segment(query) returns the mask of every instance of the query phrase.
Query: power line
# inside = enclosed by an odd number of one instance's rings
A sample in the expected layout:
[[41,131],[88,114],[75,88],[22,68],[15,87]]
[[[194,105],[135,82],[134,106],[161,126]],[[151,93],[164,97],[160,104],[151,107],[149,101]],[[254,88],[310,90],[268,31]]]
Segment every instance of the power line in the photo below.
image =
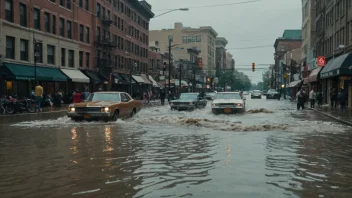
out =
[[[244,4],[258,2],[263,0],[251,0],[249,1],[238,2],[234,3],[220,4],[213,5],[201,6],[188,7],[186,8],[193,9],[204,8],[215,7],[219,7],[231,5]],[[153,10],[156,11],[162,11],[175,10],[173,9],[162,9],[158,10]]]

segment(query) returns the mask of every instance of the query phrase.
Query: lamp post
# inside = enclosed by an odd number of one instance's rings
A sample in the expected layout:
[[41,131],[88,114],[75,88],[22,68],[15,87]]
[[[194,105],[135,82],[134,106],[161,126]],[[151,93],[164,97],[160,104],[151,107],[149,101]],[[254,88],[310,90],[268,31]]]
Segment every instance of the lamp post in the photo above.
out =
[[176,9],[173,9],[166,12],[153,17],[154,18],[164,15],[171,12],[178,11],[189,11],[189,8],[180,8]]
[[33,41],[34,47],[34,81],[36,85],[37,81],[37,71],[36,67],[37,61],[37,57],[39,57],[39,51],[38,53],[39,47],[39,43],[41,43],[41,41],[37,41],[34,37]]
[[2,98],[4,94],[5,90],[4,89],[4,82],[5,78],[4,78],[2,70],[3,64],[3,59],[4,59],[0,54],[0,98]]

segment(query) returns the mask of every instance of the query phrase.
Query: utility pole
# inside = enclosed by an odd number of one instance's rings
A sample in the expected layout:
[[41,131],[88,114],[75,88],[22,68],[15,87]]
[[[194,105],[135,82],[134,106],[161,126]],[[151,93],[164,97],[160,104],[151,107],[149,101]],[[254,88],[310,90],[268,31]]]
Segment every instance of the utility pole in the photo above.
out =
[[[180,64],[179,71],[179,94],[181,94],[181,86],[182,82],[181,84],[182,75],[181,77],[182,73],[182,67]],[[176,86],[176,85],[175,84],[175,86]]]
[[168,73],[169,78],[168,82],[169,88],[170,89],[168,89],[170,93],[171,91],[171,44],[172,40],[173,39],[169,38],[169,44],[168,48],[169,52],[169,75]]

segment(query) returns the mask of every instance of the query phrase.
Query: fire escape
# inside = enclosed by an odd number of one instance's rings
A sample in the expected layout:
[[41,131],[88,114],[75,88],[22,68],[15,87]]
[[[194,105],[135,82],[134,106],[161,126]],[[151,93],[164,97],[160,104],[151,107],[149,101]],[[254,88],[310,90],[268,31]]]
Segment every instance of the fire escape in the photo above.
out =
[[105,14],[102,18],[102,20],[103,36],[99,35],[101,34],[99,33],[95,42],[96,47],[98,52],[102,52],[103,53],[97,55],[96,60],[96,67],[100,69],[98,70],[103,70],[111,72],[113,67],[114,67],[115,63],[112,59],[113,57],[112,53],[114,49],[116,49],[117,45],[117,41],[112,40],[110,35],[109,30],[110,27],[113,22],[110,18],[110,16],[105,16]]

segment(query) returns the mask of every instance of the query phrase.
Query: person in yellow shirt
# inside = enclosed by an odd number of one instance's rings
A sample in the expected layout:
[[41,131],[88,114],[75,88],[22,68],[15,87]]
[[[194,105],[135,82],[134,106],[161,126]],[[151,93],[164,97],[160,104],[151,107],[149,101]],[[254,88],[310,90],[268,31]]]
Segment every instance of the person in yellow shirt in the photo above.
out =
[[35,90],[34,93],[36,105],[36,111],[39,112],[37,111],[42,111],[41,105],[43,98],[43,88],[38,81],[36,88],[35,86]]

